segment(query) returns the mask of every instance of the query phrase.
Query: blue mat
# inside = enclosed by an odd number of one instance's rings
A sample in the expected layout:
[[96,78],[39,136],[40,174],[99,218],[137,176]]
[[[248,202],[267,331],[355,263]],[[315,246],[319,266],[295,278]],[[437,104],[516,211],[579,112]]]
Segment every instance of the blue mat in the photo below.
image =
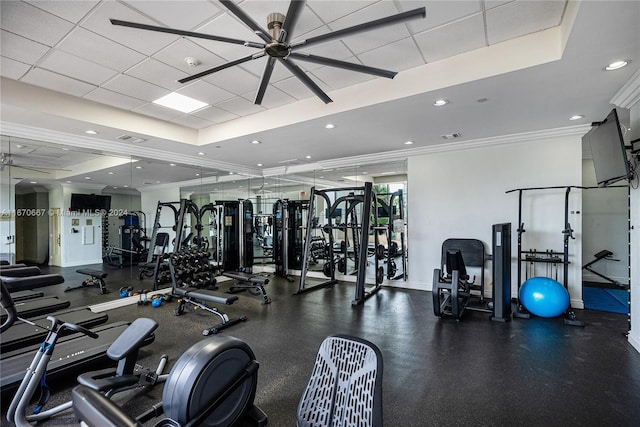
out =
[[585,309],[617,313],[626,314],[628,313],[628,291],[621,289],[607,289],[583,286],[583,300]]

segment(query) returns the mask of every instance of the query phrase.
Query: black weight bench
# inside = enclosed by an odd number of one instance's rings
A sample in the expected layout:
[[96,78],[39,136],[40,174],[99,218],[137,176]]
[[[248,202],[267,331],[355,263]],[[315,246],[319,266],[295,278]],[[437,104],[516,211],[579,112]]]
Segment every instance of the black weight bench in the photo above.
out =
[[613,258],[613,252],[605,249],[600,251],[594,255],[595,259],[585,264],[582,268],[603,279],[613,285],[623,287],[627,286],[599,272],[594,270],[591,266],[596,263],[602,260],[606,260],[619,262],[621,260]]
[[222,272],[223,276],[228,277],[237,281],[229,288],[228,293],[235,293],[247,290],[254,295],[262,295],[263,300],[262,304],[269,304],[271,301],[267,294],[264,286],[269,283],[269,279],[263,277],[242,272]]
[[81,274],[90,276],[90,278],[83,281],[81,285],[74,287],[66,287],[65,292],[78,289],[89,287],[97,287],[101,294],[105,294],[109,292],[107,288],[104,280],[109,274],[99,270],[89,269],[79,269],[75,271]]
[[177,317],[183,313],[187,304],[204,310],[217,316],[221,319],[221,323],[213,327],[203,330],[202,334],[205,335],[215,334],[221,330],[225,329],[238,323],[246,321],[248,317],[244,316],[230,320],[228,316],[215,308],[209,307],[206,302],[230,305],[237,301],[238,297],[234,295],[232,296],[222,293],[210,290],[191,287],[173,287],[173,295],[179,299],[179,305],[174,313]]

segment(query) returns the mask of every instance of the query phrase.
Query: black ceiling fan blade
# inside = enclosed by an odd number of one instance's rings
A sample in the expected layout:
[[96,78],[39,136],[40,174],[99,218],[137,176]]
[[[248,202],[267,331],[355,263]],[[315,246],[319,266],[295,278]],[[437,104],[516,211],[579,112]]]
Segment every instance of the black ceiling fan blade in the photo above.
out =
[[426,18],[426,11],[425,7],[403,12],[393,15],[364,23],[338,30],[297,42],[291,43],[291,47],[302,46],[300,45],[308,46],[319,43],[373,29],[416,18]]
[[270,44],[273,40],[269,33],[265,30],[231,0],[220,0],[220,4],[221,3],[232,13],[254,31],[254,33],[264,40],[266,42]]
[[293,74],[326,104],[334,101],[314,82],[309,78],[303,70],[289,59],[284,59],[284,57],[281,61]]
[[144,24],[132,22],[113,19],[110,19],[112,25],[122,26],[127,27],[158,32],[205,39],[223,42],[243,45],[251,47],[263,48],[265,44],[259,44],[254,42],[218,36],[195,32],[181,30]]
[[237,65],[247,62],[251,60],[259,58],[265,55],[264,51],[259,53],[250,55],[226,63],[209,69],[193,75],[178,80],[179,83],[186,83],[197,79],[231,67]]
[[285,32],[284,40],[280,40],[283,42],[288,42],[291,36],[298,21],[301,12],[304,7],[306,2],[297,0],[292,0],[290,3],[287,13],[286,13],[284,22],[281,30]]
[[291,52],[290,56],[298,60],[310,62],[333,67],[369,74],[392,79],[398,74],[396,72],[349,62],[323,57],[305,53]]
[[275,66],[276,58],[272,57],[269,57],[262,76],[261,82],[255,97],[254,104],[260,106],[263,99],[268,85],[273,71]]

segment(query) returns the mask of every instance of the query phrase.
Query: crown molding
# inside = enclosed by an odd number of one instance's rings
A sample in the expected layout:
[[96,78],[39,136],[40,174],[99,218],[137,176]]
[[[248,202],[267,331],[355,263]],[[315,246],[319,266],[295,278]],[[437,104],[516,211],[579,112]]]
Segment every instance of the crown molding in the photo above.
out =
[[631,77],[613,97],[610,102],[619,107],[629,109],[640,102],[640,68]]
[[208,159],[200,156],[192,156],[179,153],[165,151],[142,145],[135,145],[97,138],[71,134],[8,122],[0,121],[0,132],[5,135],[65,145],[92,150],[101,150],[105,152],[130,157],[134,157],[163,161],[169,163],[179,163],[201,167],[254,175],[261,175],[261,170],[236,164]]

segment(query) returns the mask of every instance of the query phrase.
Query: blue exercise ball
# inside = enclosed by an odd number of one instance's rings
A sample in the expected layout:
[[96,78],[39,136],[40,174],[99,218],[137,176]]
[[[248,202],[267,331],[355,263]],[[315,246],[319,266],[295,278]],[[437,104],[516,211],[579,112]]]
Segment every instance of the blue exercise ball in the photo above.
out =
[[520,301],[526,310],[535,315],[541,317],[549,318],[558,316],[565,312],[568,308],[570,303],[570,297],[568,292],[562,284],[550,278],[544,277],[534,277],[525,281],[521,287],[519,293]]

